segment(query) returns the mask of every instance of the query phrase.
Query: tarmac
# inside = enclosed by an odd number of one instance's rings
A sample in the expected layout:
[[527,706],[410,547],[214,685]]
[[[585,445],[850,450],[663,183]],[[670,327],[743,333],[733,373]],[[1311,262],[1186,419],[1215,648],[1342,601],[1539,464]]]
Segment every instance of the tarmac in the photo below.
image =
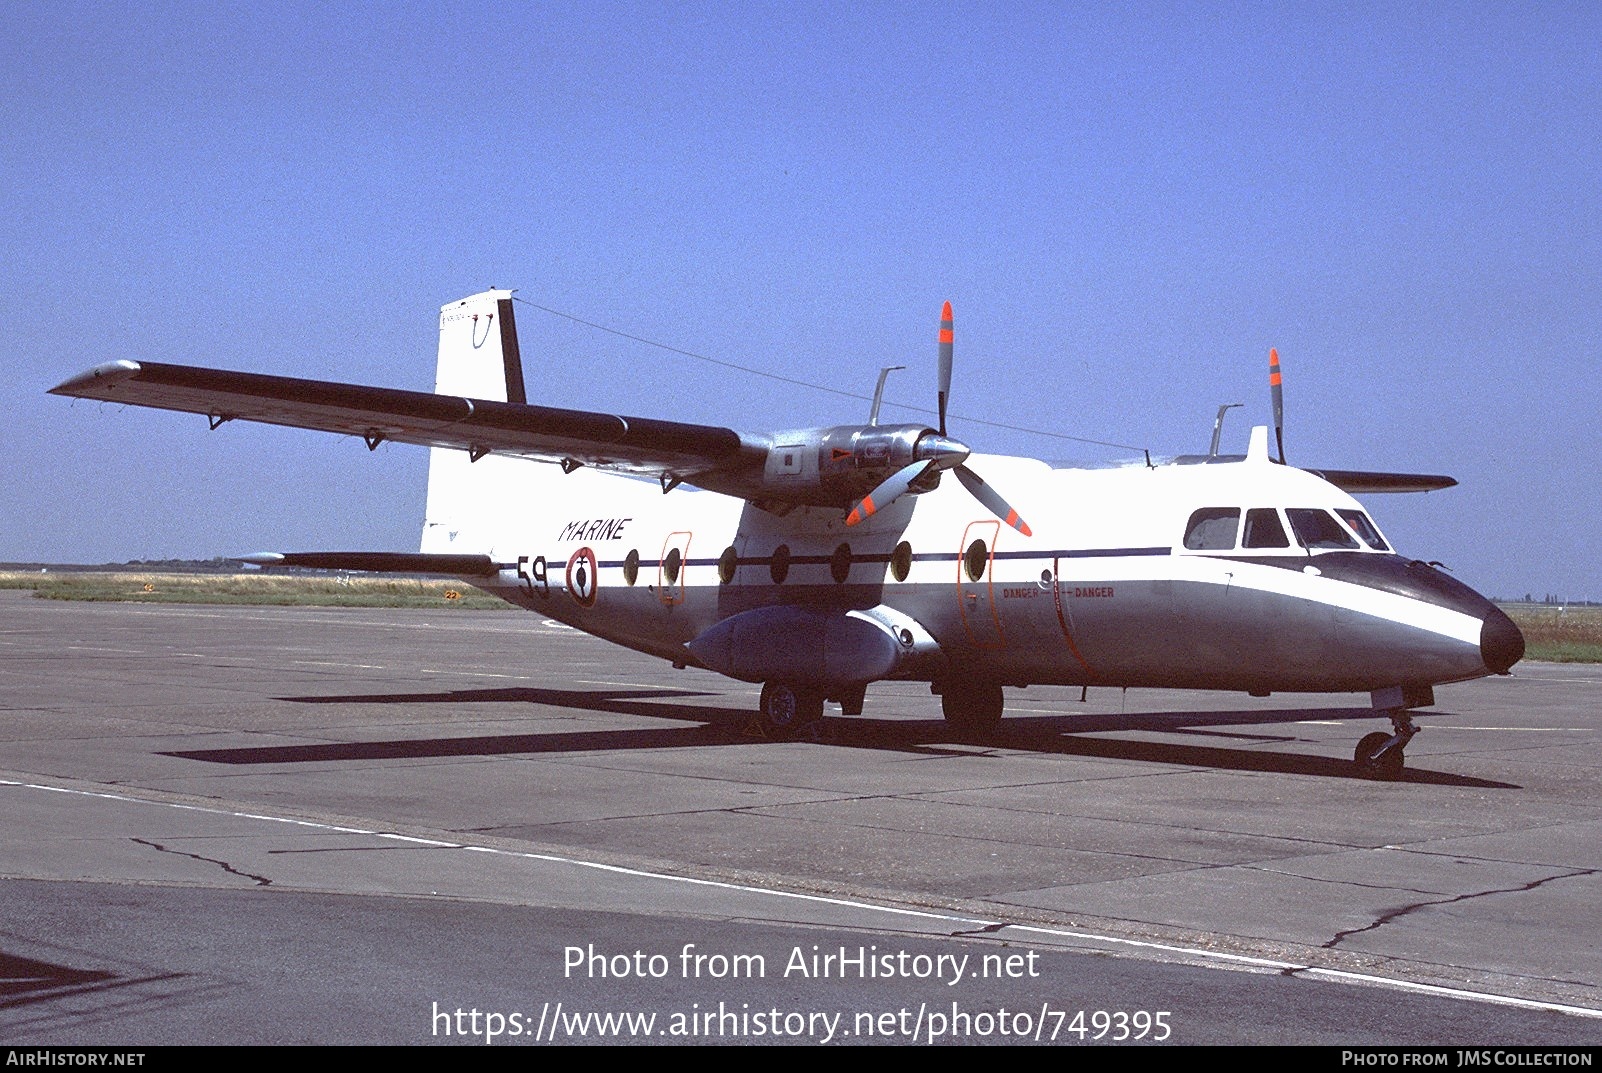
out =
[[[574,947],[603,955],[759,952],[774,967],[796,949],[871,946],[888,953],[1038,953],[1056,967],[964,993],[970,1002],[1038,1003],[1038,1023],[1087,955],[1118,979],[1104,984],[1127,1006],[1187,1010],[1174,1042],[1439,1042],[1479,1031],[1507,1043],[1597,1043],[1602,1030],[1602,804],[1595,790],[1602,758],[1602,667],[1524,663],[1509,676],[1437,688],[1398,782],[1364,780],[1349,761],[1358,737],[1383,726],[1360,697],[1059,689],[1008,690],[1008,717],[993,743],[968,745],[949,732],[926,685],[876,683],[860,717],[831,713],[805,741],[766,741],[752,723],[758,688],[636,654],[522,613],[71,603],[0,591],[0,789],[8,830],[0,849],[0,956],[13,970],[0,994],[2,1042],[362,1042],[440,1042],[436,1005],[540,1009],[525,993],[686,1007],[727,993],[779,1003],[778,982],[703,992],[672,960],[673,989],[646,971],[578,980],[560,964]],[[962,991],[922,976],[869,981],[825,997],[851,1010],[904,1008]],[[1240,1011],[1203,1029],[1223,986],[1271,989],[1249,1000],[1301,1011],[1295,1024]],[[294,951],[301,969],[245,973]],[[385,913],[351,909],[351,899],[384,899]],[[327,1015],[333,995],[366,1018]],[[419,956],[393,964],[409,936]]]

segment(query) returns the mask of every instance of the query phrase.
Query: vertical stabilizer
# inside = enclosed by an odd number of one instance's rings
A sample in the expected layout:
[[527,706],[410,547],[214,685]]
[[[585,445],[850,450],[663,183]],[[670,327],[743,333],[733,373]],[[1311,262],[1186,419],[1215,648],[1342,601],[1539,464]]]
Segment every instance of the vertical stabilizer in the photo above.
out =
[[527,402],[513,310],[512,292],[508,290],[490,290],[441,307],[436,393],[496,401]]
[[[443,306],[440,313],[438,359],[435,393],[475,399],[523,404],[527,401],[510,290],[489,290]],[[435,553],[461,552],[480,553],[489,550],[496,478],[506,479],[505,466],[515,460],[483,456],[476,459],[460,449],[432,448],[421,551]]]

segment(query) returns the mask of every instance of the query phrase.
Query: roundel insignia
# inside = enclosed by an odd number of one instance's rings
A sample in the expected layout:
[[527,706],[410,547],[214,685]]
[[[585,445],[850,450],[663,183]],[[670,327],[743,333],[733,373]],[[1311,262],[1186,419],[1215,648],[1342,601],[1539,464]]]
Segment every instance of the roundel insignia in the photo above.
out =
[[594,606],[597,594],[598,568],[596,556],[592,549],[585,546],[574,553],[568,561],[566,571],[566,589],[576,602],[582,607],[588,608]]

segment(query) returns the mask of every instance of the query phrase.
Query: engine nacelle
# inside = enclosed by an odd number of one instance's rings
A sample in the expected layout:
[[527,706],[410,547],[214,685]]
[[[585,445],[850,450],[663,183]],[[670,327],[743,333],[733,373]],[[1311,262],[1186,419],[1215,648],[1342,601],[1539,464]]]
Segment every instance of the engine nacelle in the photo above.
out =
[[934,457],[949,441],[924,425],[860,425],[800,430],[776,434],[768,451],[762,478],[761,490],[789,503],[801,502],[824,506],[849,507],[895,472],[915,462]]

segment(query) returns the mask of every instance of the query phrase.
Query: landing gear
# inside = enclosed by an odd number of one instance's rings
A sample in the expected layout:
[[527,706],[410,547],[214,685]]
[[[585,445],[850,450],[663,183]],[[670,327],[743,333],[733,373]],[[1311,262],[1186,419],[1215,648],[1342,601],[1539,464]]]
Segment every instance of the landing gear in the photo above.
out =
[[984,680],[952,680],[944,682],[941,695],[943,715],[946,721],[963,741],[981,742],[992,736],[998,728],[1004,709],[1003,691],[1000,683]]
[[1354,762],[1362,775],[1376,780],[1391,781],[1400,777],[1405,761],[1404,751],[1406,745],[1418,731],[1412,723],[1411,714],[1407,709],[1397,709],[1388,712],[1395,733],[1374,732],[1363,737],[1357,745],[1354,755]]
[[758,720],[762,731],[769,738],[783,740],[794,738],[805,725],[821,720],[823,712],[823,696],[821,692],[787,682],[767,682],[762,688],[759,706]]

